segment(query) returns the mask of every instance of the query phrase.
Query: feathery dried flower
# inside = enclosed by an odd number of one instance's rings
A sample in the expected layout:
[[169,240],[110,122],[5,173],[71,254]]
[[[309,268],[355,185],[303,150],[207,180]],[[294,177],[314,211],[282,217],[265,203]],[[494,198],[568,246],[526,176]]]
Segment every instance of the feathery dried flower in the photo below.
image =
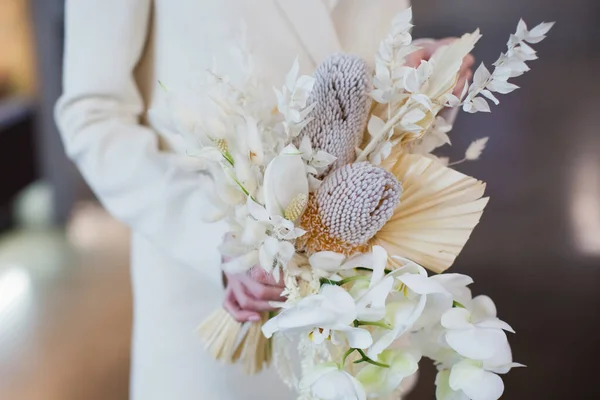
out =
[[358,57],[350,55],[343,54],[333,56],[324,61],[317,69],[315,73],[315,83],[308,102],[317,104],[310,115],[312,119],[301,132],[300,136],[296,138],[294,143],[299,147],[303,136],[309,136],[313,149],[322,150],[338,159],[326,169],[325,174],[337,167],[348,164],[354,161],[356,157],[355,149],[361,144],[371,104],[371,73],[365,61]]

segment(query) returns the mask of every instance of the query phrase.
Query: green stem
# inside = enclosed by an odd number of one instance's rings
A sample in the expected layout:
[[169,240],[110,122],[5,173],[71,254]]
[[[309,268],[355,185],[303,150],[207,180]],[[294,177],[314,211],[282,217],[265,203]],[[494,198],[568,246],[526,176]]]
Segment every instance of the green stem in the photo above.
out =
[[366,355],[363,350],[359,349],[355,349],[358,351],[362,358],[361,359],[354,362],[356,364],[364,362],[383,368],[390,368],[390,365],[378,362],[373,360]]
[[246,189],[237,179],[238,178],[234,178],[235,183],[238,185],[245,195],[251,197],[249,192]]
[[357,275],[355,276],[354,276],[343,279],[340,281],[338,283],[339,286],[343,286],[343,285],[354,281],[361,280],[367,280],[369,279],[367,276]]
[[[355,269],[359,271],[367,271],[372,272],[373,270],[374,269],[363,267],[356,267]],[[384,269],[384,273],[387,274],[388,274],[394,271],[389,269]]]
[[357,321],[356,320],[355,326],[374,326],[379,327],[390,330],[393,328],[388,324],[382,321],[375,322]]
[[230,153],[227,151],[225,152],[222,153],[222,154],[226,161],[233,167],[235,166],[234,160]]
[[322,285],[325,284],[333,285],[342,286],[348,283],[358,280],[366,280],[370,279],[366,276],[356,275],[358,276],[354,276],[343,279],[339,281],[335,281],[325,278],[321,278],[320,281]]
[[352,348],[347,351],[346,352],[343,356],[342,362],[340,366],[340,370],[341,369],[344,367],[346,360],[356,349]]

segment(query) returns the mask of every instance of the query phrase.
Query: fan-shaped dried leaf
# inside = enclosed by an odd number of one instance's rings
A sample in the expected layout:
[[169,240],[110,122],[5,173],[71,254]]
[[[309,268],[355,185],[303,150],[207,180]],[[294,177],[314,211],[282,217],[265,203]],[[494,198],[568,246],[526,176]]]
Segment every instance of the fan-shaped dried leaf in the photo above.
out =
[[449,268],[462,249],[480,218],[489,199],[482,198],[486,184],[452,169],[448,168],[425,156],[404,154],[395,163],[388,163],[388,170],[394,174],[402,184],[404,190],[399,204],[390,220],[375,236],[373,243],[384,247],[390,255],[405,257],[435,272],[442,272]]

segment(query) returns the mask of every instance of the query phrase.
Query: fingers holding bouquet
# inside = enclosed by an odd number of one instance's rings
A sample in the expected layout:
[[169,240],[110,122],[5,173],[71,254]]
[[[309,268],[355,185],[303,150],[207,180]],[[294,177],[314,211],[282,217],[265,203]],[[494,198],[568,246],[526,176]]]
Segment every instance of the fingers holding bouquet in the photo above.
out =
[[223,306],[237,322],[256,322],[261,320],[260,312],[275,311],[270,303],[285,301],[281,294],[284,287],[283,282],[276,282],[274,278],[260,267],[254,267],[250,271],[236,274],[231,274],[225,273],[226,279],[226,294]]
[[[435,52],[445,46],[452,44],[457,38],[451,37],[437,40],[426,40],[414,41],[419,46],[418,50],[410,54],[406,58],[406,65],[413,68],[417,68],[422,61],[429,61]],[[475,58],[471,53],[464,57],[464,58],[458,74],[457,84],[456,84],[453,95],[459,96],[462,91],[466,82],[469,82],[473,76],[473,71],[472,69],[475,63]]]

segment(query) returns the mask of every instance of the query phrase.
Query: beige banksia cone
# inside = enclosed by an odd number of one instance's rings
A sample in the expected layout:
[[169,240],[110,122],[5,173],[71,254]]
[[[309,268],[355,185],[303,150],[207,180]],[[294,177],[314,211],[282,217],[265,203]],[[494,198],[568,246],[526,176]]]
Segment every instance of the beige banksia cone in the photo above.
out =
[[318,190],[312,197],[301,221],[301,227],[308,232],[298,240],[298,247],[312,253],[320,251],[334,251],[348,255],[361,251],[365,251],[369,242],[392,216],[400,198],[402,187],[396,178],[389,172],[365,162],[346,165],[337,169],[327,176]]
[[302,131],[294,143],[298,147],[304,135],[309,137],[313,148],[322,150],[336,157],[336,161],[327,169],[326,173],[336,168],[353,162],[356,158],[355,150],[362,142],[372,101],[370,96],[371,88],[371,72],[365,61],[358,57],[350,55],[340,54],[329,57],[318,67],[315,73],[315,82],[308,104],[316,103],[316,107],[309,116],[313,119]]

